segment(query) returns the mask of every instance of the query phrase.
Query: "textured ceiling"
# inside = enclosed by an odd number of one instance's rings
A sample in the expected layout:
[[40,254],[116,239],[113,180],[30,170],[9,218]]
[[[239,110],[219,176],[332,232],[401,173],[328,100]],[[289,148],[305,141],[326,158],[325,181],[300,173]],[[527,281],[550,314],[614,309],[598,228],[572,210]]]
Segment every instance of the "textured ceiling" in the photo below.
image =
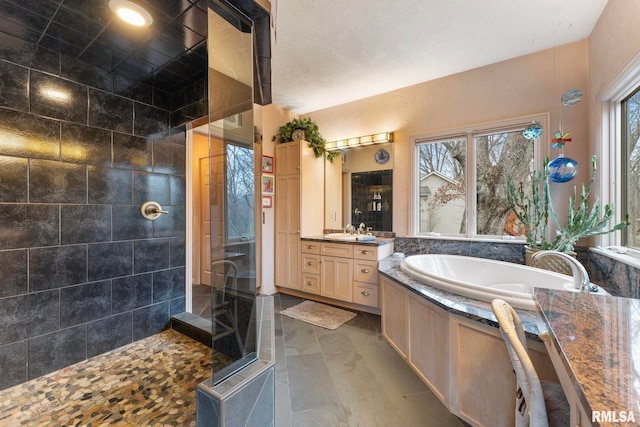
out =
[[272,77],[273,101],[299,114],[311,112],[523,55],[587,38],[608,0],[423,0],[272,0],[272,12],[275,22],[275,36],[272,41]]

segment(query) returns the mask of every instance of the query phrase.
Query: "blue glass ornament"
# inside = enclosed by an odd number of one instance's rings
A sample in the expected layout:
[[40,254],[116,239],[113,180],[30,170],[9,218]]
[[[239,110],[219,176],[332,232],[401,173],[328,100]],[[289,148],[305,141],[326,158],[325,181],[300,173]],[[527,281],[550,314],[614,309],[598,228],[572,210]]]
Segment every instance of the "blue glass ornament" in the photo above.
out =
[[550,174],[549,177],[550,180],[557,183],[562,183],[567,182],[571,180],[577,175],[578,171],[578,162],[562,155],[548,163],[548,169]]
[[533,123],[526,128],[525,128],[523,132],[523,136],[527,139],[531,140],[534,139],[541,137],[544,131],[543,127],[538,123],[537,122],[533,122]]
[[564,93],[561,98],[561,102],[563,106],[571,107],[578,103],[582,100],[583,94],[580,90],[576,89],[571,89]]

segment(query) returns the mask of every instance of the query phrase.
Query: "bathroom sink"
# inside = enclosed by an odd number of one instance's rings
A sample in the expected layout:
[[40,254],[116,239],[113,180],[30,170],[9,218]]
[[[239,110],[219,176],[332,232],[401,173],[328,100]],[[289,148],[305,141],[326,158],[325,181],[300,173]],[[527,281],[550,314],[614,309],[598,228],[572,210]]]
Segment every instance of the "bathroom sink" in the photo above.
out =
[[332,240],[347,241],[356,241],[357,235],[355,234],[352,235],[347,233],[332,233],[324,235],[325,240],[326,239]]

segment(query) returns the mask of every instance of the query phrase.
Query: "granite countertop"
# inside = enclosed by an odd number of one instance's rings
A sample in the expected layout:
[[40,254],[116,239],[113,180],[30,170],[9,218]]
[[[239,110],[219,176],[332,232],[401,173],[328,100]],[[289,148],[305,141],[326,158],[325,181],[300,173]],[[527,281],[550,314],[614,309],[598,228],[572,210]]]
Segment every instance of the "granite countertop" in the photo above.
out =
[[395,238],[390,238],[376,237],[376,239],[372,241],[371,240],[365,241],[345,241],[325,238],[322,234],[317,236],[310,236],[302,237],[301,240],[310,241],[316,241],[329,243],[348,244],[368,245],[373,246],[381,246],[393,243]]
[[[491,326],[498,328],[498,324],[492,311],[490,303],[469,298],[445,291],[425,284],[416,280],[402,272],[400,268],[401,260],[391,256],[383,259],[379,262],[378,271],[393,281],[443,309],[454,314]],[[536,312],[520,309],[515,309],[519,315],[528,338],[542,342],[539,337],[541,322]]]
[[[549,329],[549,335],[563,362],[586,413],[590,415],[592,411],[614,411],[618,413],[633,411],[636,421],[640,421],[640,300],[537,288],[533,291],[537,301],[537,307]],[[600,426],[612,426],[621,424],[600,422]]]

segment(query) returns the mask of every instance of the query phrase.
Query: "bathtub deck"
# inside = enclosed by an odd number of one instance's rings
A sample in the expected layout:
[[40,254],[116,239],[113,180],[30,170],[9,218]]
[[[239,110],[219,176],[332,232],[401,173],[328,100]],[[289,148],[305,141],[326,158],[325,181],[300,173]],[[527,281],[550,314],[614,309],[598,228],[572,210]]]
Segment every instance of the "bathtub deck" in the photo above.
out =
[[211,375],[211,349],[173,330],[168,330],[161,333],[19,385],[0,392],[0,425],[7,427],[20,426],[94,426],[107,425],[130,426],[149,426],[153,425],[196,426],[196,385]]

